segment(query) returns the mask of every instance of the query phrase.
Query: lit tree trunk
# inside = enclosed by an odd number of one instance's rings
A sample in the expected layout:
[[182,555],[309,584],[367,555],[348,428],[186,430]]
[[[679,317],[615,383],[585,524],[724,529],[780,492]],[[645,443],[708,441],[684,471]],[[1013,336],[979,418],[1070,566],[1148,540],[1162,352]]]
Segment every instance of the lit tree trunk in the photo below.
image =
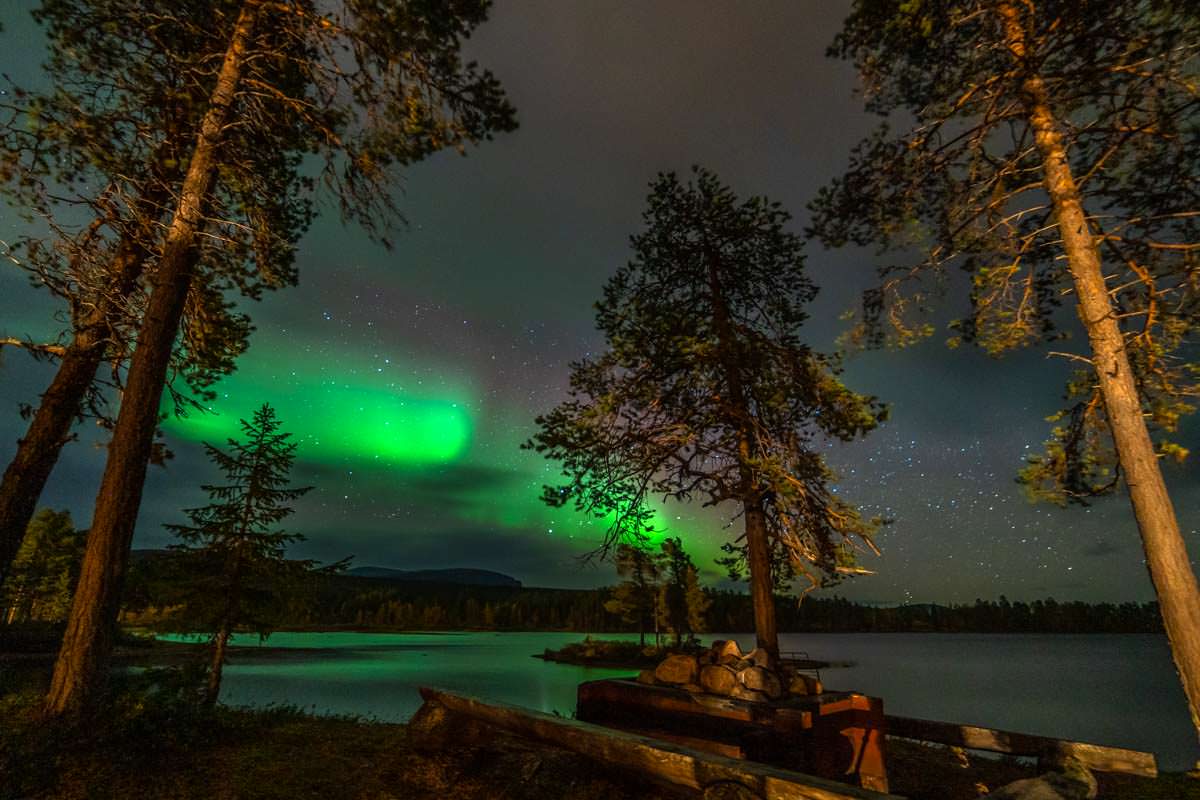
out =
[[745,505],[745,528],[748,553],[748,564],[751,577],[750,586],[755,619],[756,645],[770,653],[777,660],[779,655],[779,650],[768,539],[764,510],[761,500]]
[[751,420],[752,414],[734,345],[735,338],[719,271],[719,257],[706,246],[709,288],[712,296],[714,320],[722,364],[729,394],[728,403],[731,421],[737,429],[741,477],[740,492],[743,506],[750,588],[755,620],[756,645],[778,660],[779,652],[769,551],[768,531],[761,493],[749,464],[756,454]]
[[226,596],[226,605],[219,628],[214,637],[213,648],[205,694],[203,700],[204,706],[213,707],[219,698],[220,689],[227,652],[227,647],[233,624],[237,617],[239,603],[241,562],[240,554],[236,556]]
[[168,229],[147,310],[138,337],[95,508],[80,577],[45,706],[48,716],[61,716],[84,711],[94,702],[106,678],[125,569],[138,512],[170,356],[192,278],[195,236],[202,219],[202,207],[211,188],[221,133],[227,123],[260,3],[248,0],[242,7],[220,69],[180,192],[177,210]]
[[[1077,309],[1089,337],[1093,366],[1141,537],[1149,571],[1158,599],[1172,654],[1186,694],[1193,723],[1200,733],[1200,592],[1143,415],[1142,406],[1117,317],[1102,270],[1101,261],[1065,151],[1041,76],[1029,73],[1022,82],[1024,106],[1043,162],[1046,190],[1051,199],[1078,298]],[[1005,3],[1000,8],[1010,51],[1019,64],[1025,58],[1025,34],[1017,7]]]
[[[114,278],[110,293],[90,313],[76,331],[72,341],[63,354],[52,382],[44,394],[24,437],[18,441],[17,451],[0,480],[0,587],[7,577],[40,497],[64,445],[70,440],[72,426],[80,412],[85,398],[106,355],[111,317],[116,311],[115,305],[133,292],[146,258],[145,244],[135,234],[127,233],[120,242],[109,269]],[[158,204],[159,198],[151,198],[141,204],[142,213],[149,214]],[[148,234],[149,225],[143,225],[139,233]]]
[[229,638],[231,633],[229,622],[227,618],[215,636],[203,704],[209,707],[214,706],[218,700]]

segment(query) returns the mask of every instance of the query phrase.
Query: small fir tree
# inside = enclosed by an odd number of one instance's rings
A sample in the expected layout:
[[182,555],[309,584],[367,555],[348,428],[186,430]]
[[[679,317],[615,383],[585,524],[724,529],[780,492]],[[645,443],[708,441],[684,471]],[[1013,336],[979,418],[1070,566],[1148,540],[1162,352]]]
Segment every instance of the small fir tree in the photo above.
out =
[[246,627],[265,638],[287,605],[287,598],[299,580],[314,569],[314,562],[285,560],[286,545],[303,539],[303,535],[281,531],[274,527],[295,511],[289,504],[313,488],[289,486],[289,476],[297,445],[289,441],[291,434],[280,431],[280,422],[270,404],[263,404],[250,421],[240,420],[246,441],[228,440],[225,451],[205,442],[206,453],[222,472],[226,482],[202,487],[212,500],[207,506],[184,510],[191,524],[167,526],[183,543],[176,546],[191,562],[195,579],[181,621],[212,632],[209,674],[203,702],[211,706],[218,698],[229,638],[237,627]]

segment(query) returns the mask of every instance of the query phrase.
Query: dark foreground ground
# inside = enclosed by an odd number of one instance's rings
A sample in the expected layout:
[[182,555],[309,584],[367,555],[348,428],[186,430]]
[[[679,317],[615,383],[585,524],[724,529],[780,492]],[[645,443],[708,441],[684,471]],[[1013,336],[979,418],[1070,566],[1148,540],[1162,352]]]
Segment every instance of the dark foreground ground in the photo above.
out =
[[[114,677],[113,700],[102,716],[74,728],[50,727],[37,720],[37,701],[48,678],[48,663],[42,659],[0,659],[0,800],[45,799],[155,798],[190,800],[317,798],[324,800],[389,800],[393,798],[453,798],[457,800],[631,800],[635,798],[671,800],[687,796],[658,788],[630,775],[617,773],[569,752],[500,734],[432,747],[407,727],[348,718],[317,717],[291,708],[201,710],[196,703],[196,675],[177,668]],[[893,792],[918,800],[974,800],[980,793],[1033,773],[1029,766],[1010,760],[983,759],[946,748],[894,741],[889,744],[889,776]],[[1101,776],[1101,797],[1110,800],[1200,800],[1200,781],[1176,773],[1154,780]],[[156,653],[172,662],[182,661],[183,649],[173,648]]]

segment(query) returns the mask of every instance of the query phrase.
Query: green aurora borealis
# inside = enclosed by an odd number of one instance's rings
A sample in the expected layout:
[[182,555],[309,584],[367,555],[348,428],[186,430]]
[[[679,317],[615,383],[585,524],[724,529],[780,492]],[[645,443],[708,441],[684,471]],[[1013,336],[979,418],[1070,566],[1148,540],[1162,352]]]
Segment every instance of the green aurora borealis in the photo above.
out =
[[[296,347],[260,334],[235,373],[213,387],[216,397],[176,417],[164,400],[164,430],[172,448],[194,451],[201,442],[223,447],[228,438],[241,438],[240,421],[265,401],[274,406],[297,447],[297,481],[316,486],[312,498],[301,501],[300,516],[363,516],[378,515],[392,497],[399,501],[382,516],[408,520],[414,505],[435,504],[439,513],[421,519],[435,531],[465,526],[526,536],[534,532],[553,540],[575,556],[583,556],[598,543],[615,515],[594,518],[570,508],[549,508],[540,499],[542,484],[555,480],[555,467],[519,445],[533,429],[532,415],[519,408],[489,407],[471,379],[436,359],[372,358],[339,349],[315,359],[308,351],[282,357]],[[683,513],[670,525],[665,507],[655,502],[650,542],[657,544],[667,536],[690,537],[695,554],[711,565],[718,552],[702,538],[685,536]],[[298,528],[314,539],[325,538],[322,531],[304,523]],[[398,535],[385,527],[380,537]]]
[[[848,6],[836,3],[816,15],[808,4],[587,3],[495,3],[489,20],[470,41],[468,56],[494,71],[518,109],[521,128],[459,155],[447,152],[407,169],[395,195],[407,219],[390,252],[339,222],[328,204],[297,250],[300,285],[241,305],[257,329],[235,375],[215,387],[214,413],[164,422],[165,439],[176,458],[150,471],[134,547],[163,547],[172,541],[162,524],[181,521],[181,510],[205,501],[199,486],[219,478],[199,443],[237,435],[237,419],[270,401],[298,444],[295,483],[313,486],[286,524],[309,539],[292,550],[295,556],[401,568],[474,567],[503,571],[533,586],[596,586],[613,581],[611,566],[582,570],[577,559],[600,540],[606,522],[542,504],[541,487],[557,478],[555,466],[519,446],[534,431],[534,418],[563,398],[570,362],[597,351],[592,307],[606,278],[629,258],[628,237],[639,229],[648,183],[658,171],[708,166],[741,195],[762,194],[783,204],[803,231],[806,203],[846,166],[850,145],[877,124],[854,95],[858,82],[849,65],[823,57]],[[1153,598],[1127,501],[1120,497],[1068,510],[1028,504],[1012,477],[1041,444],[1071,365],[1033,351],[996,362],[968,347],[952,352],[933,341],[899,352],[866,354],[848,362],[847,384],[892,404],[892,420],[862,443],[828,451],[847,499],[895,522],[879,537],[884,557],[867,562],[880,574],[847,582],[837,591],[868,602],[970,602],[975,598],[1122,600]],[[879,258],[872,252],[809,248],[808,265],[821,290],[805,332],[810,344],[827,350],[845,325],[837,316],[853,304]],[[104,460],[104,432],[87,420],[57,466],[41,504],[70,510],[79,525],[88,525]],[[702,509],[669,502],[656,505],[658,535],[680,536],[711,584],[722,578],[713,558],[740,527],[733,508]],[[59,334],[64,311],[6,262],[0,269],[0,335],[47,340]],[[49,365],[10,351],[0,361],[0,459],[6,464],[26,424],[19,405],[35,401],[51,379]],[[36,80],[40,34],[19,0],[5,17],[0,72],[25,85]],[[1167,473],[1193,555],[1200,551],[1200,456]],[[30,233],[26,221],[0,205],[0,241]],[[1184,443],[1200,454],[1200,418],[1185,422]]]
[[271,403],[290,427],[303,459],[329,462],[342,461],[387,467],[424,467],[455,462],[463,458],[470,445],[474,426],[465,398],[442,394],[429,394],[393,384],[323,377],[292,370],[286,377],[287,392],[278,391],[280,383],[277,375],[262,372],[261,362],[248,358],[248,367],[220,383],[218,399],[203,404],[208,413],[193,409],[184,417],[168,416],[165,427],[175,435],[192,440],[218,443],[240,434],[239,418],[248,418],[261,402]]

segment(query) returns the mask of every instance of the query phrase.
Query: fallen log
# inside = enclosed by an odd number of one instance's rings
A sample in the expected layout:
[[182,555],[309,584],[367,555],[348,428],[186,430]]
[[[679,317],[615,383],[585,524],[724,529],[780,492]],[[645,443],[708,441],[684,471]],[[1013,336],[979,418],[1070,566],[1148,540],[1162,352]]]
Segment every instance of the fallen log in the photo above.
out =
[[1063,764],[1069,757],[1077,759],[1090,770],[1124,773],[1154,778],[1158,773],[1155,757],[1152,753],[975,726],[886,715],[887,733],[891,736],[973,749],[1037,758],[1040,765],[1054,767]]
[[803,774],[706,753],[674,743],[499,703],[486,703],[477,699],[427,688],[420,688],[425,704],[418,713],[418,718],[429,719],[458,715],[527,738],[572,751],[613,767],[629,771],[664,784],[709,793],[719,792],[732,784],[762,800],[901,800],[897,796],[859,788]]

